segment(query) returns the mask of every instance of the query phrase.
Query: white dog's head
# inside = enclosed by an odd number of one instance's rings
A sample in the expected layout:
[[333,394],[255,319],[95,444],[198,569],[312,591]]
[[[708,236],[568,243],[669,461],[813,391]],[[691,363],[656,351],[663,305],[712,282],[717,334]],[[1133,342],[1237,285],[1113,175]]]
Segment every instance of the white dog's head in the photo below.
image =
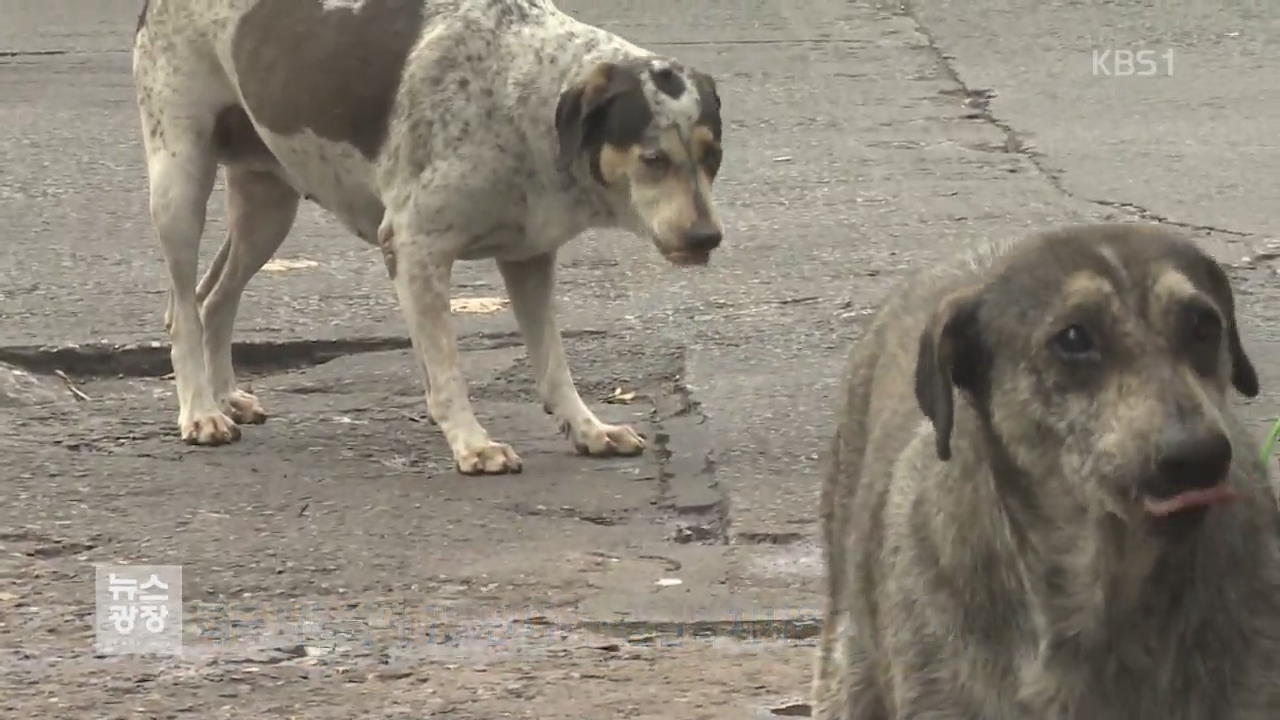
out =
[[628,64],[602,63],[561,95],[555,117],[562,169],[585,162],[593,178],[627,216],[626,223],[634,232],[650,237],[664,257],[677,264],[704,264],[721,241],[723,232],[712,203],[711,188],[721,165],[721,134],[720,101],[713,78],[668,58],[652,58]]

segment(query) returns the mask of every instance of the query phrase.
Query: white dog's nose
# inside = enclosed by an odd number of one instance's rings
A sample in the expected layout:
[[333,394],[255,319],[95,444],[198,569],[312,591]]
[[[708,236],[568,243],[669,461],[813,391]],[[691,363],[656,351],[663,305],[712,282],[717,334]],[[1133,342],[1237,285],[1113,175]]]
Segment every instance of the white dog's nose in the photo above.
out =
[[697,223],[686,233],[683,240],[685,245],[691,250],[699,252],[708,252],[718,247],[722,240],[722,231],[711,223]]

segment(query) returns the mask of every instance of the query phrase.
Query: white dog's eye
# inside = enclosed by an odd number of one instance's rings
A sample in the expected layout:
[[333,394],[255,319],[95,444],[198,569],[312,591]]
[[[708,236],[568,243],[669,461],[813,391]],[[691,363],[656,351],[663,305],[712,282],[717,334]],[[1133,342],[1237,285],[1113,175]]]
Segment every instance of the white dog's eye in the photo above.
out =
[[660,150],[648,150],[640,153],[640,159],[644,164],[652,169],[660,169],[666,166],[669,161],[668,155]]

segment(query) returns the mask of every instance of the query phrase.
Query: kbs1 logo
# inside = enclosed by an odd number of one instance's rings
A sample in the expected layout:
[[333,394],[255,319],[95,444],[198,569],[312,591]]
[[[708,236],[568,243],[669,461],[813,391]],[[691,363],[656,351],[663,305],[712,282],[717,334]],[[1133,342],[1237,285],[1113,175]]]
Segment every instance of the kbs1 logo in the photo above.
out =
[[1101,50],[1094,48],[1092,56],[1092,72],[1094,76],[1111,77],[1139,77],[1172,76],[1174,67],[1174,52],[1172,48],[1161,52],[1149,49],[1138,49],[1109,48]]

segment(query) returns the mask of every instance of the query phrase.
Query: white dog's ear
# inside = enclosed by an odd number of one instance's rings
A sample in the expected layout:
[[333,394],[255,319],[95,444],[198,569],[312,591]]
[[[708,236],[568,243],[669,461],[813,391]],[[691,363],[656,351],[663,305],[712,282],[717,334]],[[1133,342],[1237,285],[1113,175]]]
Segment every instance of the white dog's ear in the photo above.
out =
[[698,90],[701,103],[699,122],[709,127],[718,143],[721,139],[722,132],[721,111],[721,100],[715,80],[711,75],[697,71],[692,71],[691,75],[695,86]]
[[633,70],[611,63],[599,63],[582,81],[570,87],[559,96],[555,116],[555,123],[558,139],[558,151],[557,166],[562,170],[568,170],[583,150],[601,144],[607,112],[611,103],[622,94],[633,91],[640,92],[641,86],[639,78]]
[[937,457],[945,462],[951,458],[950,442],[954,421],[954,386],[973,390],[982,356],[982,341],[977,323],[981,299],[981,288],[968,288],[948,296],[941,301],[919,339],[915,381],[915,393],[919,406],[934,427]]

